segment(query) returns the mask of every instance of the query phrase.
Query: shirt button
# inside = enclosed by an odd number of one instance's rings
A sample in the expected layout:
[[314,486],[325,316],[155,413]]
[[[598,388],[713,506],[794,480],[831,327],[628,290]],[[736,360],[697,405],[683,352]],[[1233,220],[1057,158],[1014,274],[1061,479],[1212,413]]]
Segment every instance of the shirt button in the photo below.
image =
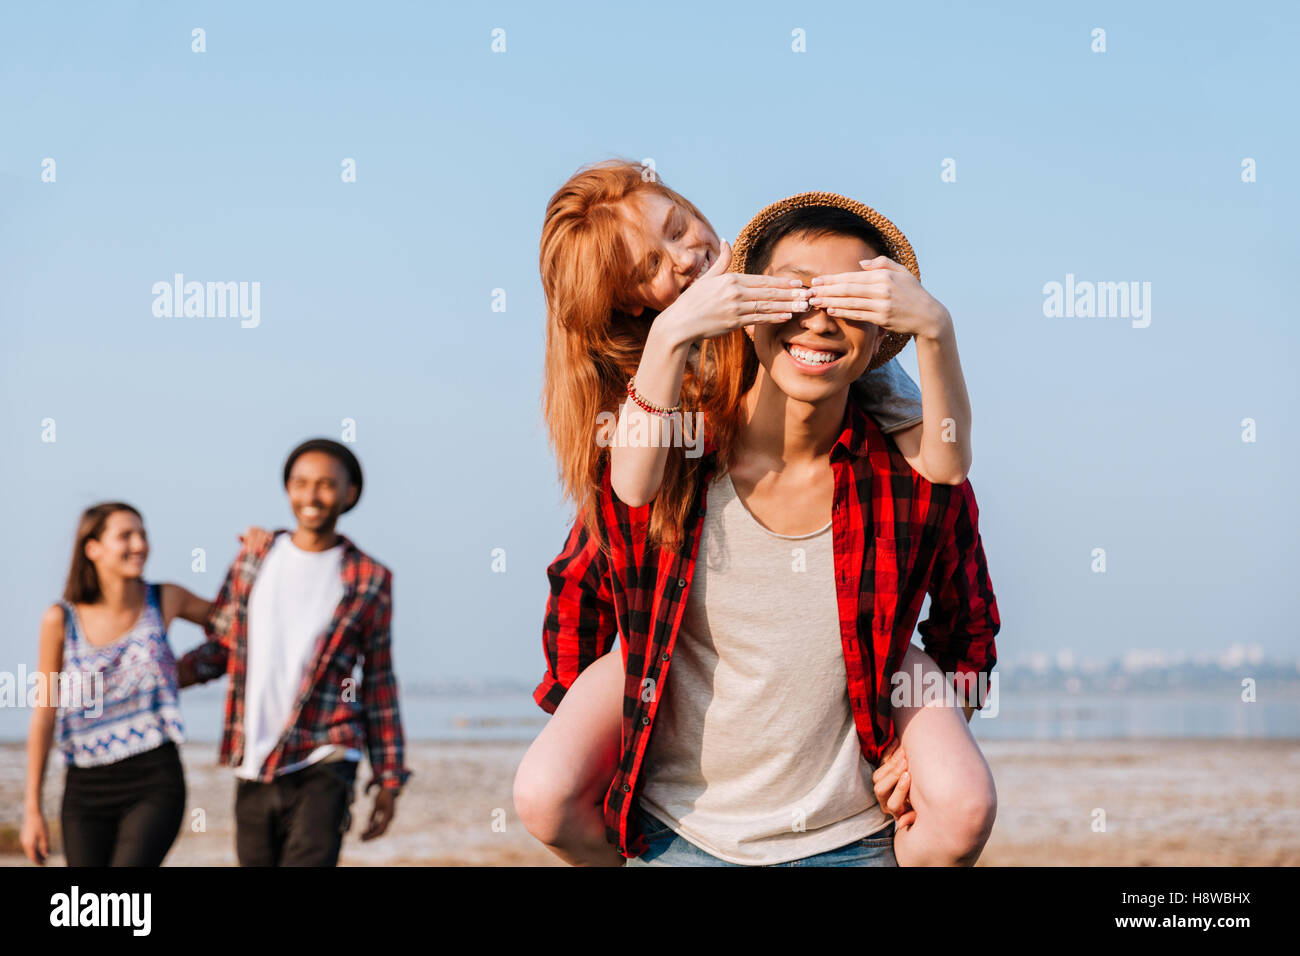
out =
[[661,656],[661,661],[667,662],[670,655],[665,651]]
[[679,587],[686,587],[686,582],[684,578],[679,578],[677,583]]
[[648,726],[650,723],[650,718],[647,716],[643,716],[642,721],[642,726]]
[[630,785],[629,785],[625,783],[622,787],[623,792],[626,793],[630,792]]

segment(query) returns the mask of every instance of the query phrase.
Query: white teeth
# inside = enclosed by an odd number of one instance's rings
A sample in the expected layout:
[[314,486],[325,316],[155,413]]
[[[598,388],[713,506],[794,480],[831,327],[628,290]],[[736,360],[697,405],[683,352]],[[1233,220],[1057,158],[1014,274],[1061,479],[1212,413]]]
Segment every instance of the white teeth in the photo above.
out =
[[813,351],[794,345],[787,345],[788,351],[800,361],[811,364],[827,364],[834,361],[839,357],[836,353],[830,352]]

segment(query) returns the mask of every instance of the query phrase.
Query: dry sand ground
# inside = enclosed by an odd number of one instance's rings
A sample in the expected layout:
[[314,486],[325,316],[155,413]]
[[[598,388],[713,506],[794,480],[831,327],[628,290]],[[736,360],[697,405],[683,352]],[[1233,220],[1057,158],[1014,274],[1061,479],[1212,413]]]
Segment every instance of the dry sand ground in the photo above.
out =
[[[983,744],[997,784],[999,803],[997,824],[979,865],[1168,865],[1300,865],[1300,741],[1092,740],[1084,741],[990,741]],[[413,775],[388,835],[364,844],[353,834],[345,840],[341,863],[350,865],[561,865],[523,830],[513,810],[510,784],[526,743],[414,743],[408,756]],[[215,745],[191,744],[184,749],[191,817],[168,857],[167,865],[234,865],[232,806],[235,779],[229,769],[215,766]],[[22,744],[0,744],[0,864],[26,865],[17,846],[24,767]],[[52,765],[47,777],[46,820],[57,830],[63,769]],[[352,834],[360,831],[371,799],[357,797]],[[1097,809],[1105,811],[1105,832],[1093,831]],[[195,810],[202,810],[205,832],[195,832]]]

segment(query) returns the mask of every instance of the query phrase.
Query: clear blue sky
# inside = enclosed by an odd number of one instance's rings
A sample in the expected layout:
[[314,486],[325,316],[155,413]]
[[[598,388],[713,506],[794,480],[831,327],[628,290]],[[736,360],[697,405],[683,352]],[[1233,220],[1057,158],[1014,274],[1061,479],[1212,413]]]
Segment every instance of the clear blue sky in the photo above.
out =
[[[1269,655],[1294,655],[1297,638],[1298,313],[1291,294],[1297,258],[1296,11],[1292,5],[1142,4],[757,4],[635,4],[154,4],[6,5],[0,15],[0,358],[2,370],[0,669],[33,660],[40,614],[62,587],[76,514],[92,501],[122,497],[143,510],[154,545],[147,574],[213,596],[245,524],[291,521],[278,472],[292,445],[355,418],[367,493],[340,528],[395,571],[395,655],[401,677],[540,677],[545,571],[570,526],[539,414],[544,316],[536,249],[546,199],[578,165],[611,156],[649,158],[730,237],[765,203],[807,189],[840,191],[882,210],[911,238],[926,286],[953,312],[975,413],[975,484],[987,557],[1005,625],[997,643],[1004,661],[1072,647],[1078,655],[1113,656],[1133,648],[1216,652],[1232,642],[1258,642]],[[180,272],[189,279],[261,282],[261,326],[243,330],[235,319],[156,319],[151,286]],[[1042,286],[1070,273],[1080,280],[1151,282],[1152,320],[1044,318]],[[179,623],[171,637],[180,650],[200,639],[196,627]],[[207,575],[189,572],[193,547],[208,549]],[[1107,574],[1090,572],[1092,548],[1107,549]],[[1092,28],[1106,28],[1108,53],[1090,52]],[[1258,162],[1258,183],[1241,183],[1242,158]],[[191,28],[205,28],[207,53],[191,53]],[[357,183],[339,181],[343,158],[356,158]],[[491,573],[491,550],[506,548],[507,573]],[[1257,420],[1258,442],[1240,441],[1244,417]],[[57,420],[57,443],[40,441],[44,418]],[[507,53],[490,52],[495,27],[506,29]],[[791,52],[793,29],[806,30],[807,53]],[[507,290],[507,312],[490,310],[494,288]],[[44,158],[56,160],[56,183],[40,182]],[[947,157],[957,160],[957,182],[939,179]]]

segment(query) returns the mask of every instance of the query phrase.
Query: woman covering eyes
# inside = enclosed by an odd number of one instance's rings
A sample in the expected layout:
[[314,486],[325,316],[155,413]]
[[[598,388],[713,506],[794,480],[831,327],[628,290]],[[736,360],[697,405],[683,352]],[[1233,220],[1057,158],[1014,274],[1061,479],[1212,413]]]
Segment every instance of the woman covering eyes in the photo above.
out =
[[[697,208],[639,164],[613,160],[580,169],[553,195],[546,210],[539,263],[547,304],[544,407],[564,489],[591,529],[604,468],[617,497],[632,508],[650,503],[649,539],[665,548],[678,544],[699,457],[690,453],[693,423],[719,430],[734,428],[742,394],[735,376],[714,375],[715,368],[738,366],[740,339],[727,333],[752,325],[789,323],[812,308],[916,340],[922,391],[893,360],[857,380],[851,394],[891,437],[914,470],[935,484],[962,484],[970,465],[970,411],[950,314],[906,269],[886,258],[883,241],[857,273],[797,278],[727,273],[732,251]],[[520,766],[515,783],[515,802],[530,831],[570,864],[621,865],[622,857],[607,840],[602,806],[619,752],[625,673],[617,648],[583,670]],[[917,817],[906,798],[909,782],[903,750],[890,749],[877,772],[877,798],[903,827]],[[836,360],[833,355],[802,353],[796,359],[812,364]],[[720,446],[729,447],[733,434],[714,434]]]

